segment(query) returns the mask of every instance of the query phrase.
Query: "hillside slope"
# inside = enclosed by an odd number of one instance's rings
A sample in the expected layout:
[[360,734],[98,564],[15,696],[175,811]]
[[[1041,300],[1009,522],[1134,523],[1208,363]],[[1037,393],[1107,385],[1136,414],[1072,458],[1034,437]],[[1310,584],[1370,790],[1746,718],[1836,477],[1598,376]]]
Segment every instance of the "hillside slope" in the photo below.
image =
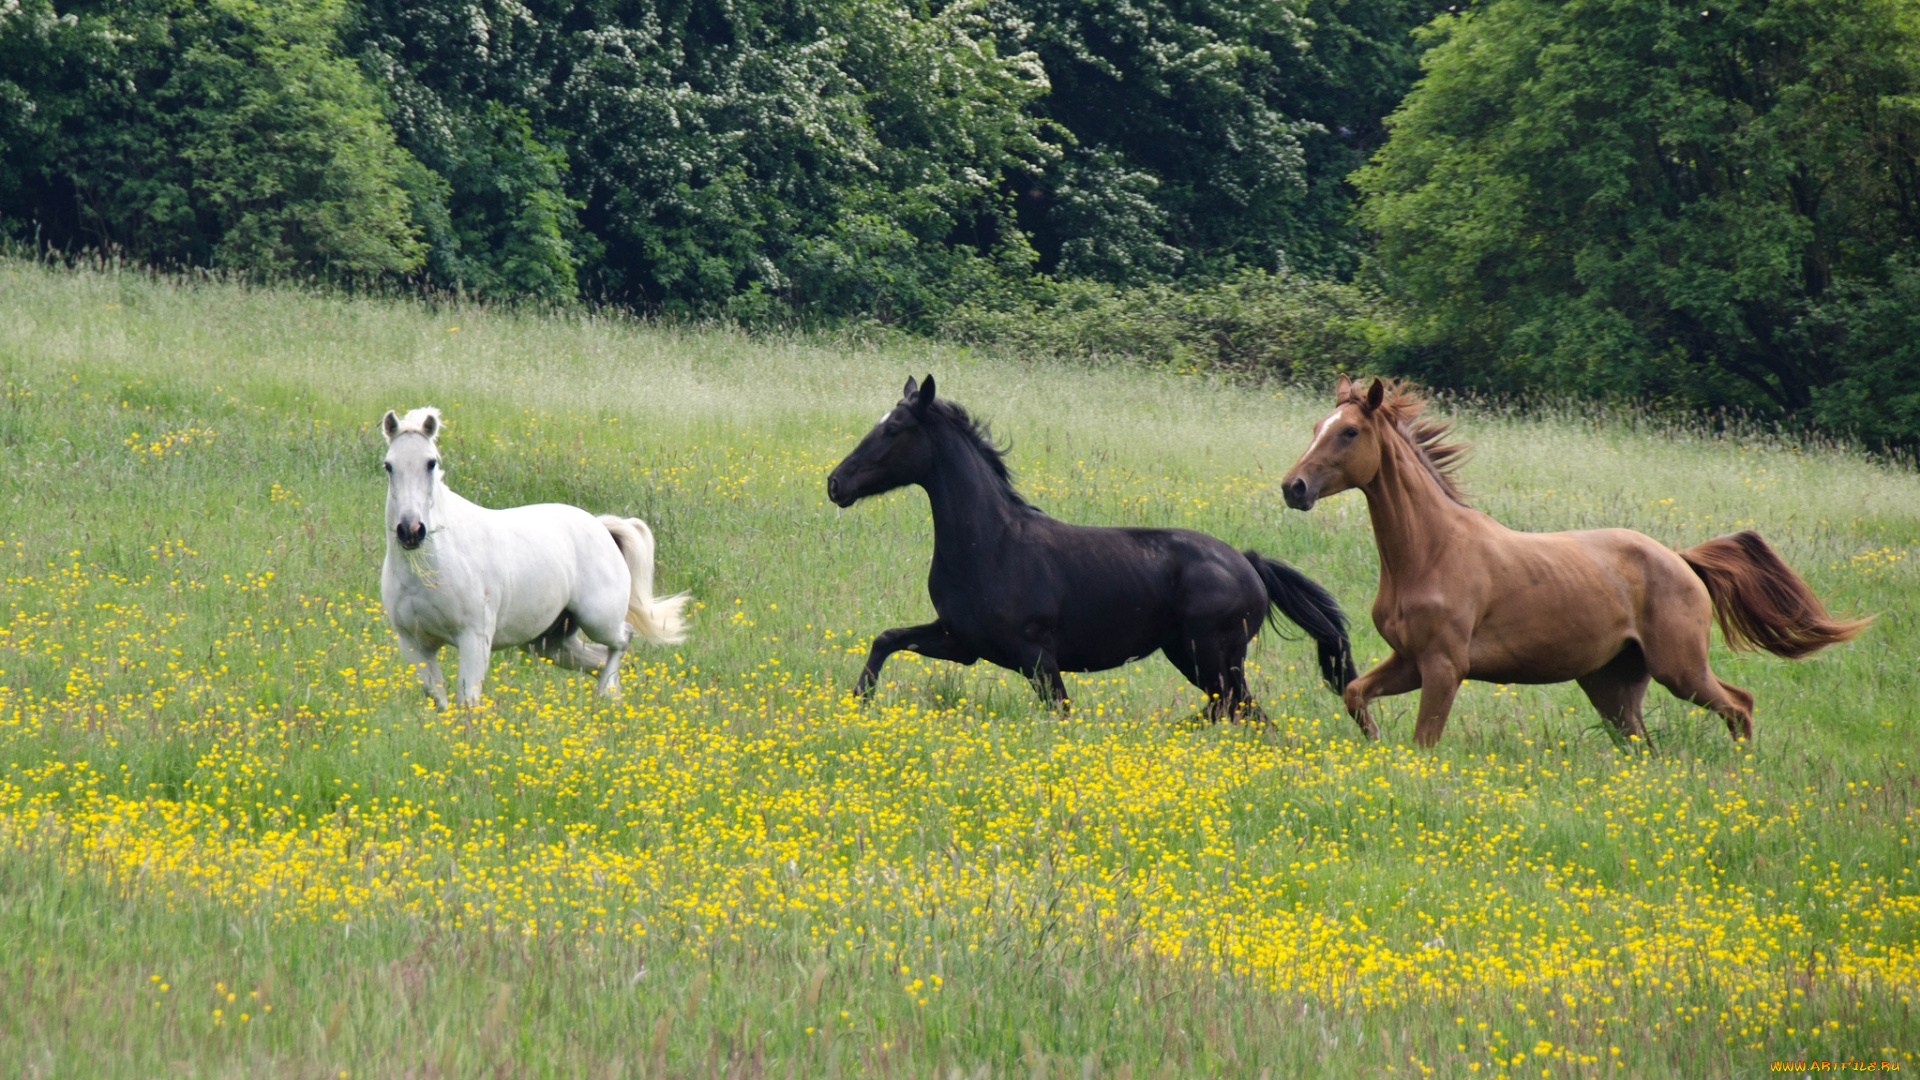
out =
[[[1717,719],[1653,690],[1648,719],[1658,753],[1615,748],[1575,688],[1468,685],[1436,752],[1410,749],[1411,698],[1385,704],[1381,745],[1365,745],[1314,676],[1308,642],[1260,637],[1252,683],[1276,722],[1267,729],[1192,724],[1200,699],[1161,658],[1076,678],[1071,720],[1045,714],[1010,673],[896,657],[874,705],[845,696],[874,632],[928,618],[926,499],[912,490],[837,511],[823,478],[914,373],[992,423],[1031,502],[1067,521],[1188,525],[1289,560],[1330,587],[1355,619],[1358,658],[1382,655],[1366,617],[1377,569],[1363,501],[1351,494],[1295,514],[1273,489],[1328,406],[1323,396],[1122,367],[1021,366],[931,347],[883,349],[209,286],[0,263],[0,942],[0,980],[19,989],[0,1021],[0,1056],[57,1075],[245,1074],[970,1075],[1347,1075],[1388,1071],[1562,1076],[1750,1073],[1772,1059],[1913,1060],[1920,970],[1919,761],[1920,478],[1851,456],[1719,440],[1597,417],[1460,416],[1475,503],[1517,528],[1631,526],[1677,546],[1746,526],[1760,530],[1838,611],[1880,615],[1863,640],[1796,664],[1715,648],[1715,668],[1757,695],[1756,742],[1733,747]],[[395,652],[379,608],[382,410],[439,405],[450,484],[488,506],[554,500],[647,518],[659,539],[659,588],[696,596],[686,645],[636,651],[619,706],[594,700],[588,679],[500,653],[483,710],[433,715]]]

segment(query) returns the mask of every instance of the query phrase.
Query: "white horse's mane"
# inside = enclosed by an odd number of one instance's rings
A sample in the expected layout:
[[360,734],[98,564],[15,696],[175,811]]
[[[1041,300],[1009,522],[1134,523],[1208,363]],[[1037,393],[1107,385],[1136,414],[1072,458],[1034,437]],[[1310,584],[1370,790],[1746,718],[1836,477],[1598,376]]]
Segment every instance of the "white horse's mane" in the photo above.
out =
[[412,409],[399,419],[396,435],[410,432],[426,434],[426,422],[430,417],[434,422],[436,437],[443,422],[438,407],[426,406]]

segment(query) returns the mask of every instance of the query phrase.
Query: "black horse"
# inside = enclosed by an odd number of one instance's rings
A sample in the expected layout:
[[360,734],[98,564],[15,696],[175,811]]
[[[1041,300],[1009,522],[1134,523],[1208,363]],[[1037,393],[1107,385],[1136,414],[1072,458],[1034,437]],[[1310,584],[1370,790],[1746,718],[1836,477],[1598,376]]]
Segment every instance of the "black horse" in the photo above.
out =
[[1067,706],[1061,671],[1103,671],[1161,651],[1191,682],[1209,695],[1210,717],[1260,715],[1242,668],[1247,647],[1273,606],[1317,641],[1322,677],[1339,693],[1355,676],[1342,610],[1325,589],[1285,563],[1235,549],[1215,537],[1183,529],[1087,527],[1058,522],[1025,502],[1014,489],[1001,451],[959,405],[937,400],[931,374],[921,385],[908,378],[903,398],[829,475],[828,496],[838,507],[909,484],[919,484],[929,495],[936,534],[928,588],[938,619],[928,624],[886,630],[875,639],[857,688],[869,694],[887,657],[901,650],[969,665],[980,659],[1027,675],[1044,700]]

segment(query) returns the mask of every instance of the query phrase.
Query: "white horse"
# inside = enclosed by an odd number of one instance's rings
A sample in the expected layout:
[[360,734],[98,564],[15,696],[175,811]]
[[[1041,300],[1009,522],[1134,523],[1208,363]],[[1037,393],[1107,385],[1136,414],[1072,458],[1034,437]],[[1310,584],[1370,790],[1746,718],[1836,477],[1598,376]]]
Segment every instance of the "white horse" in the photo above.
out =
[[538,504],[502,510],[485,509],[452,492],[445,483],[437,440],[442,424],[437,408],[418,408],[401,417],[389,410],[381,422],[387,441],[386,554],[382,572],[382,600],[405,657],[417,667],[428,696],[443,710],[448,702],[437,654],[447,644],[459,648],[458,702],[477,703],[493,650],[522,646],[565,667],[599,672],[598,691],[611,696],[619,695],[619,667],[633,633],[656,645],[681,642],[685,593],[658,599],[651,596],[655,543],[650,529],[642,520],[593,515],[567,504]]

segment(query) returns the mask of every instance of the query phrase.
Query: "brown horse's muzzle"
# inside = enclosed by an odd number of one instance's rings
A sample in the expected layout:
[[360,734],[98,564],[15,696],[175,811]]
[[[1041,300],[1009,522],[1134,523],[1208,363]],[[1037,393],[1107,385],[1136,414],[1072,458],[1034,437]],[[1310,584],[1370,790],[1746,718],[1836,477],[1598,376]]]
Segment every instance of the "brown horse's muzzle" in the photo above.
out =
[[1310,486],[1303,477],[1295,477],[1282,482],[1283,498],[1289,507],[1303,511],[1311,510],[1318,498],[1317,485]]

